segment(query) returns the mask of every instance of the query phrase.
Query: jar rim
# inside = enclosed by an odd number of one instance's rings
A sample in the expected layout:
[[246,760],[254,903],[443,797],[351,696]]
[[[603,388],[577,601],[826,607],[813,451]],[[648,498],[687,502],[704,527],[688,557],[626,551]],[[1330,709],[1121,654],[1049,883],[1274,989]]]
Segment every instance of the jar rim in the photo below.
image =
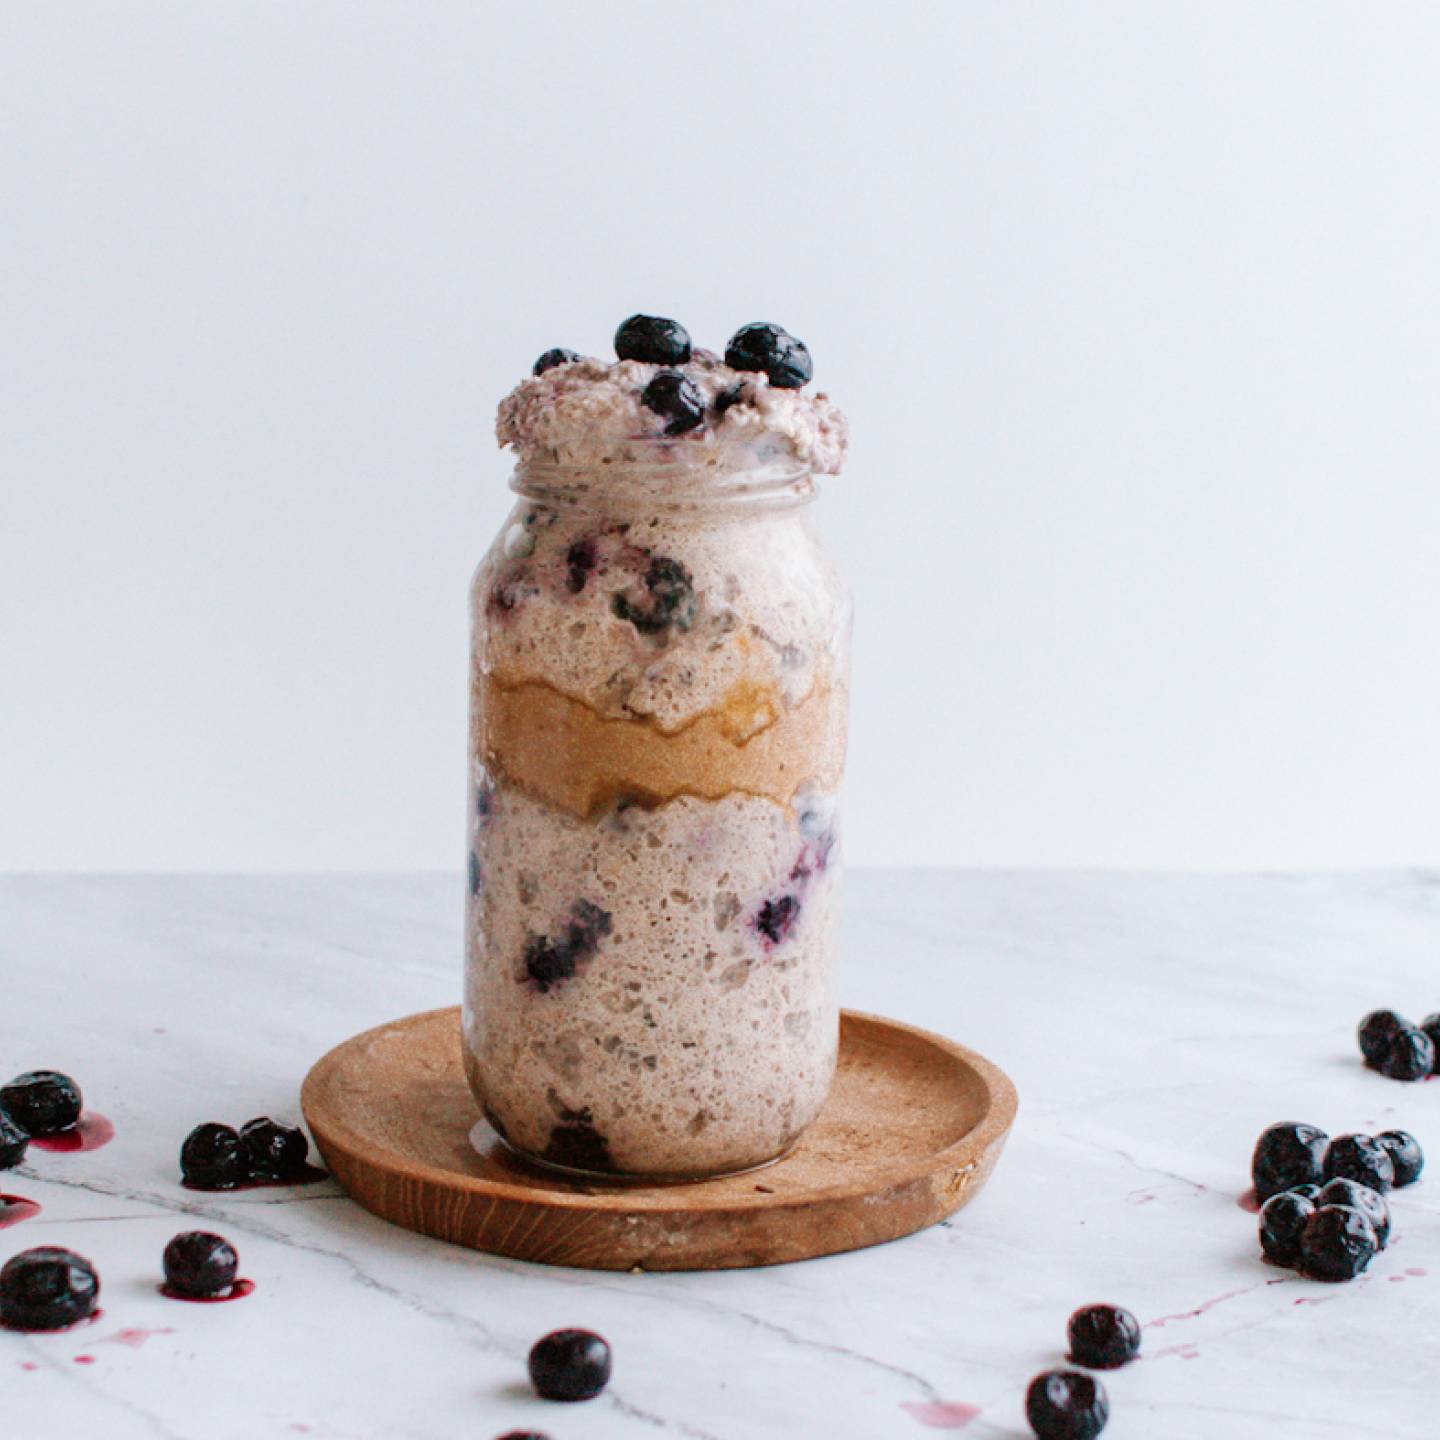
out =
[[520,495],[545,503],[569,503],[581,508],[642,507],[685,510],[728,509],[781,509],[807,504],[819,492],[810,465],[794,457],[743,458],[709,451],[704,462],[678,452],[676,446],[656,444],[651,454],[607,457],[595,464],[577,465],[534,459],[520,460],[512,474],[509,487]]

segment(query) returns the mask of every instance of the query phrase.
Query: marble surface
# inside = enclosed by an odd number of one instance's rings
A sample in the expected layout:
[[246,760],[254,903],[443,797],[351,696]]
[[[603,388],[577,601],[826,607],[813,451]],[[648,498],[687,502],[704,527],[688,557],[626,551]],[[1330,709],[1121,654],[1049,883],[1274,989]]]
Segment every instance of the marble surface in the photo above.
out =
[[[93,1258],[102,1273],[104,1316],[91,1326],[49,1337],[0,1333],[5,1434],[28,1437],[492,1437],[519,1426],[567,1440],[733,1440],[1024,1435],[1022,1392],[1033,1373],[1061,1361],[1065,1317],[1080,1302],[1124,1302],[1145,1322],[1144,1360],[1109,1378],[1113,1437],[1430,1437],[1440,1371],[1440,1084],[1397,1085],[1361,1068],[1351,1038],[1358,1016],[1381,1002],[1419,1013],[1440,1007],[1440,873],[1223,877],[869,871],[848,880],[845,1003],[940,1029],[1006,1066],[1022,1094],[1018,1127],[990,1187],[951,1223],[878,1249],[757,1272],[619,1275],[540,1268],[451,1248],[382,1224],[323,1185],[202,1197],[177,1185],[178,1141],[200,1119],[296,1114],[298,1084],[314,1057],[360,1028],[458,996],[459,877],[0,879],[0,1068],[65,1068],[117,1129],[108,1147],[74,1155],[35,1153],[0,1184],[41,1204],[40,1215],[0,1232],[0,1260],[36,1243],[67,1243]],[[1395,1199],[1397,1241],[1360,1283],[1332,1289],[1260,1263],[1252,1218],[1237,1207],[1255,1134],[1274,1119],[1308,1119],[1334,1132],[1407,1126],[1436,1152],[1435,1174]],[[616,1379],[602,1398],[580,1406],[545,1405],[525,1385],[524,1354],[544,1330],[577,1323],[605,1332],[616,1349]],[[185,1306],[156,1293],[160,1253],[172,1233],[199,1225],[227,1233],[258,1289],[240,1304]]]

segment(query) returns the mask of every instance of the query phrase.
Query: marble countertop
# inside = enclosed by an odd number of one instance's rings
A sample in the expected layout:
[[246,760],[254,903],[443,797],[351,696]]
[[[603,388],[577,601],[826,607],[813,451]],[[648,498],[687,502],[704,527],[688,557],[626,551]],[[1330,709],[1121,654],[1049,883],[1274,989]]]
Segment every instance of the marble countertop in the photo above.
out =
[[[1112,1437],[1430,1437],[1440,1379],[1440,1085],[1398,1085],[1361,1068],[1352,1041],[1357,1017],[1380,1003],[1423,1014],[1440,1006],[1440,874],[1192,876],[929,872],[862,872],[848,877],[844,1002],[948,1033],[1004,1065],[1021,1091],[1020,1120],[990,1187],[950,1223],[877,1249],[749,1273],[615,1275],[536,1267],[446,1246],[386,1225],[354,1206],[332,1184],[204,1197],[177,1185],[178,1142],[198,1120],[298,1115],[298,1084],[313,1059],[355,1031],[459,996],[460,879],[446,876],[262,878],[14,877],[0,879],[0,1069],[66,1069],[117,1130],[109,1146],[77,1155],[34,1152],[0,1187],[39,1203],[40,1214],[0,1232],[0,1260],[37,1243],[67,1244],[92,1258],[102,1275],[102,1319],[58,1336],[0,1335],[4,1432],[32,1440],[89,1435],[111,1440],[497,1436],[513,1427],[543,1430],[558,1440],[794,1440],[794,1436],[916,1440],[948,1431],[976,1440],[1025,1435],[1022,1394],[1034,1372],[1061,1362],[1066,1316],[1082,1302],[1125,1303],[1145,1323],[1144,1360],[1108,1378]],[[1359,1283],[1328,1288],[1262,1265],[1240,1196],[1255,1134],[1275,1119],[1307,1119],[1333,1132],[1407,1127],[1432,1149],[1435,1173],[1395,1198],[1396,1241]],[[523,1357],[540,1333],[568,1324],[601,1330],[616,1350],[615,1380],[602,1398],[580,1406],[545,1405],[528,1392]],[[157,1294],[161,1249],[179,1228],[225,1232],[258,1288],[243,1304],[185,1306]]]

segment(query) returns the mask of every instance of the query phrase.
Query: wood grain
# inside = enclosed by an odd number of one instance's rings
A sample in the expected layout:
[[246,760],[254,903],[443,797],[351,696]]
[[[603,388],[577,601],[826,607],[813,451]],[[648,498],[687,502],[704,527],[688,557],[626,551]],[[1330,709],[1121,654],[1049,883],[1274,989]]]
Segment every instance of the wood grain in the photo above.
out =
[[790,1155],[767,1169],[725,1179],[684,1184],[587,1184],[530,1167],[506,1150],[480,1117],[461,1068],[458,1007],[408,1017],[353,1037],[316,1062],[302,1088],[302,1108],[328,1167],[355,1201],[393,1224],[473,1248],[541,1263],[613,1270],[678,1270],[750,1267],[798,1260],[872,1245],[914,1232],[957,1211],[978,1193],[997,1162],[1017,1110],[1015,1087],[993,1063],[939,1036],[880,1017],[844,1011],[837,1078],[826,1108]]

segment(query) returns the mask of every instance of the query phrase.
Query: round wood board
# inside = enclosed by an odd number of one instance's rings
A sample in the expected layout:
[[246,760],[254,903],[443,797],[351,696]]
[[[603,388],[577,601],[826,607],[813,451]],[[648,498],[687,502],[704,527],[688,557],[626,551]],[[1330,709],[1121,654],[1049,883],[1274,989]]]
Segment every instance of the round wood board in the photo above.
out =
[[406,1228],[480,1250],[536,1262],[608,1270],[681,1270],[747,1267],[799,1260],[881,1243],[919,1230],[957,1211],[978,1193],[998,1159],[1018,1106],[1014,1085],[992,1062],[939,1036],[877,1016],[843,1011],[837,1078],[826,1108],[789,1155],[769,1168],[725,1179],[679,1184],[588,1184],[530,1167],[506,1150],[481,1118],[462,1071],[458,1006],[411,1016],[352,1037],[317,1062],[303,1083],[302,1108],[329,1169],[352,1198],[377,1215]]

